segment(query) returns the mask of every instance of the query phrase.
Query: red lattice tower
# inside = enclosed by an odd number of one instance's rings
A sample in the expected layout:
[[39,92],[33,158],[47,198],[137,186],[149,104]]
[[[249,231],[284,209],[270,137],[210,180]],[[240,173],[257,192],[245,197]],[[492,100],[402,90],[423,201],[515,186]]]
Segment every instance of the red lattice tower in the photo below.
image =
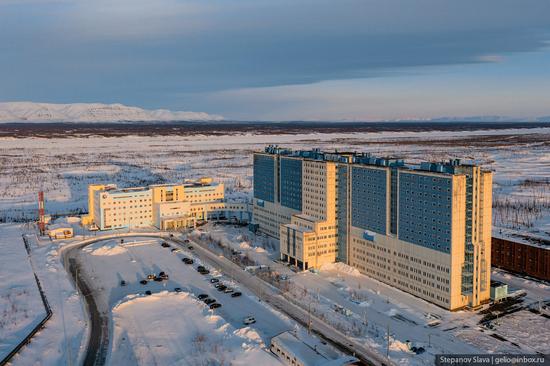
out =
[[38,209],[39,219],[38,223],[40,231],[40,234],[43,235],[45,234],[45,212],[44,197],[44,193],[45,192],[41,191],[38,194]]

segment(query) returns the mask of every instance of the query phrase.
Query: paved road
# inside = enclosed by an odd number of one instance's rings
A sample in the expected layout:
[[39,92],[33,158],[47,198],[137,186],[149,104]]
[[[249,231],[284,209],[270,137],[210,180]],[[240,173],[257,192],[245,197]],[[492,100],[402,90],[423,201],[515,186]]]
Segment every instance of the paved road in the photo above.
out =
[[[245,271],[225,257],[216,254],[201,243],[192,240],[192,242],[198,255],[206,259],[228,275],[245,286],[263,300],[306,326],[311,322],[311,329],[317,332],[327,339],[333,342],[368,364],[379,365],[393,365],[392,361],[382,356],[361,344],[350,339],[342,333],[336,330],[317,317],[310,315],[307,311],[292,303],[282,296],[280,291],[257,277]],[[186,245],[183,241],[176,238],[169,238],[173,242],[184,246]]]
[[97,366],[104,365],[105,363],[109,345],[109,332],[108,317],[99,311],[96,302],[88,285],[82,276],[78,276],[79,266],[75,257],[76,251],[81,249],[81,247],[77,247],[65,253],[65,258],[68,259],[68,271],[71,275],[81,295],[86,302],[88,311],[90,315],[90,320],[91,328],[86,353],[83,364],[86,366]]

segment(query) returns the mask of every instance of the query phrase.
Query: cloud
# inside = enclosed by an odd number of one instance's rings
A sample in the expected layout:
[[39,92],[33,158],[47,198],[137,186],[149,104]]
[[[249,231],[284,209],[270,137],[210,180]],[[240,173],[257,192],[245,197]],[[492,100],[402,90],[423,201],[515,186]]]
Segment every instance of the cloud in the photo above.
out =
[[499,63],[504,61],[505,60],[504,56],[500,55],[482,55],[477,58],[478,61],[483,62],[488,62]]
[[0,99],[17,99],[65,102],[98,100],[156,107],[180,108],[189,106],[179,95],[187,95],[201,103],[200,96],[225,90],[314,84],[329,80],[358,79],[401,76],[403,72],[418,72],[423,67],[477,63],[499,63],[504,55],[537,50],[547,44],[550,27],[550,2],[546,0],[465,0],[461,1],[441,0],[342,0],[337,2],[326,0],[187,0],[101,0],[27,1],[0,0]]

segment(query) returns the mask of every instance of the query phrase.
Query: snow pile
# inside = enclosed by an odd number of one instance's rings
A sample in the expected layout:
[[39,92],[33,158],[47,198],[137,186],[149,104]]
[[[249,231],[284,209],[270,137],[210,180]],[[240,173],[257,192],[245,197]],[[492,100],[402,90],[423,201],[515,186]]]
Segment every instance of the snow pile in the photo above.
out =
[[0,122],[119,122],[142,121],[218,121],[224,118],[217,115],[212,115],[202,112],[170,111],[165,109],[153,110],[149,110],[117,104],[86,103],[64,104],[38,103],[28,102],[9,102],[5,103],[0,103]]
[[250,249],[251,247],[248,242],[242,242],[239,244],[239,248],[242,249]]
[[333,271],[349,275],[355,276],[359,276],[361,275],[359,271],[357,269],[347,265],[347,264],[340,262],[334,262],[336,263],[331,263],[321,266],[321,270],[324,271]]
[[87,252],[92,255],[99,256],[111,256],[123,254],[127,252],[127,249],[123,247],[115,242],[109,242],[109,243],[100,247],[95,249],[92,247],[86,247],[83,251]]
[[391,339],[390,348],[390,350],[395,351],[406,352],[410,352],[409,346],[405,343],[400,341],[400,340],[395,339]]
[[235,329],[220,316],[212,315],[205,305],[187,292],[175,293],[165,291],[148,296],[129,295],[113,308],[113,340],[109,363],[116,365],[182,364],[187,365],[212,364],[251,365],[280,365],[278,361],[263,349],[264,345],[257,333],[249,328]]

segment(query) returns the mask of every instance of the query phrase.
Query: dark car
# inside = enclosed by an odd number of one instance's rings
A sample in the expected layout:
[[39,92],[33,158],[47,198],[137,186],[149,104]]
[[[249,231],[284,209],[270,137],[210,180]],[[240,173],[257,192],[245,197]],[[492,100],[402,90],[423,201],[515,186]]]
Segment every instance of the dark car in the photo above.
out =
[[121,280],[120,285],[122,286],[126,286],[126,284],[127,284],[125,280]]
[[222,305],[218,303],[213,303],[209,306],[211,310],[212,309],[220,308]]
[[217,290],[221,292],[222,291],[226,290],[227,288],[228,287],[224,285],[220,285],[222,286],[217,287]]
[[193,264],[194,262],[194,260],[189,258],[182,258],[182,261],[186,264]]
[[177,292],[181,292],[183,290],[179,287],[177,287],[173,289],[175,290],[173,291]]
[[203,270],[206,268],[204,266],[200,265],[197,267],[197,271]]
[[240,292],[235,292],[231,294],[231,297],[238,297],[242,295],[242,293]]
[[162,241],[161,246],[165,248],[169,248],[170,246],[168,243],[164,242],[163,243]]
[[148,282],[148,281],[144,279],[145,280],[141,280],[140,282],[142,285],[146,285]]
[[195,248],[191,245],[189,245],[188,248],[189,250],[193,250]]
[[204,270],[199,271],[200,274],[205,275],[206,275],[210,273],[209,270],[204,269]]
[[191,241],[189,239],[185,239],[184,241],[185,243],[189,243]]
[[214,289],[215,287],[216,289],[220,287],[222,284],[223,283],[217,283],[214,285]]
[[216,300],[211,298],[208,298],[204,300],[204,303],[208,305],[213,304],[211,303],[215,303]]
[[157,277],[153,280],[157,282],[162,282],[163,279],[161,277]]
[[210,279],[210,282],[213,283],[218,283],[219,281],[219,279],[215,278]]
[[203,300],[209,297],[207,294],[201,294],[196,297],[200,300]]
[[146,291],[145,292],[146,295],[150,295],[153,293],[149,290],[148,290]]

